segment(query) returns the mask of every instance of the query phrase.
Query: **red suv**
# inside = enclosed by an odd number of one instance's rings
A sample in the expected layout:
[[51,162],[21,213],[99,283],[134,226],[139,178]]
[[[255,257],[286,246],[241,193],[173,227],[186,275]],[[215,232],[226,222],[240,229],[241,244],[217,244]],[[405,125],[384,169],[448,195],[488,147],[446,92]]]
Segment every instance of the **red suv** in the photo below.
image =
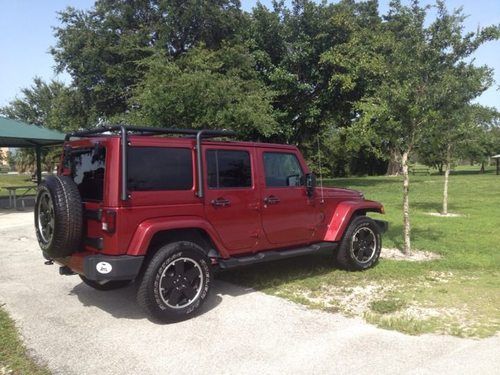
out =
[[58,262],[61,274],[79,274],[83,281],[95,289],[110,290],[124,286],[135,280],[138,286],[137,298],[140,305],[154,317],[162,321],[176,321],[192,316],[201,306],[210,291],[213,267],[225,269],[272,260],[314,253],[324,249],[331,249],[340,267],[351,270],[362,270],[373,266],[378,260],[381,248],[381,235],[387,228],[387,223],[367,217],[366,212],[385,213],[381,203],[365,199],[362,193],[345,189],[316,187],[315,179],[297,148],[289,145],[213,140],[235,136],[232,132],[217,130],[187,130],[115,126],[68,134],[57,176],[48,177],[39,187],[35,209],[35,227],[40,246],[48,263]]

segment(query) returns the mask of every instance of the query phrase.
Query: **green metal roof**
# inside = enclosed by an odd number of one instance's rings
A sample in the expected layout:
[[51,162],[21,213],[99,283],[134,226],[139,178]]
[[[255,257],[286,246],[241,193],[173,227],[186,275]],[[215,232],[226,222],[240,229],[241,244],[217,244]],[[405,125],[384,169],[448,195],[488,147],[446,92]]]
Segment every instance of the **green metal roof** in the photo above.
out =
[[0,147],[33,147],[38,145],[45,146],[64,143],[65,134],[57,131],[44,128],[40,126],[29,124],[19,121],[6,118],[0,116]]

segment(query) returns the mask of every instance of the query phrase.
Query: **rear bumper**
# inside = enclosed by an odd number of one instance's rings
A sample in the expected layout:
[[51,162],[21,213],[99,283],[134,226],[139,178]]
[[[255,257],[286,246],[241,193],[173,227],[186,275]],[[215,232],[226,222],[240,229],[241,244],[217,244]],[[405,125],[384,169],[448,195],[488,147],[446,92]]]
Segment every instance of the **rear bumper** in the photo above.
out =
[[387,221],[379,220],[374,220],[379,229],[382,234],[386,232],[388,229],[389,224],[388,223]]
[[116,256],[108,256],[98,254],[100,255],[91,255],[83,258],[83,274],[87,279],[96,281],[119,280],[132,280],[136,278],[144,261],[144,256],[130,256],[126,255]]

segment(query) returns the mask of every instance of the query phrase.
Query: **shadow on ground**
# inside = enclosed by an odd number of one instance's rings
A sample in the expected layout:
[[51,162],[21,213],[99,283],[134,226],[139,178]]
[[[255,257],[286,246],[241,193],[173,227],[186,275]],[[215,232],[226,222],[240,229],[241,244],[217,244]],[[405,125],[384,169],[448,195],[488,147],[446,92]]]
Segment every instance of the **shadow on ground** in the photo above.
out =
[[[93,306],[102,310],[117,318],[136,319],[150,319],[155,323],[159,323],[151,319],[139,306],[136,301],[137,285],[134,283],[124,288],[111,291],[101,291],[93,289],[82,282],[74,287],[68,294],[76,296],[83,305],[88,307]],[[212,285],[212,289],[199,314],[203,314],[215,308],[223,302],[224,296],[230,296],[234,297],[253,292],[252,289],[236,286],[216,279]]]
[[[256,291],[254,289],[239,285],[251,285],[257,288],[262,285],[268,286],[282,284],[286,282],[322,275],[332,271],[335,267],[332,251],[323,251],[316,254],[249,266],[230,270],[216,272],[211,292],[200,313],[203,314],[215,308],[224,301],[224,296],[236,297]],[[133,284],[121,289],[110,291],[98,291],[88,286],[82,282],[74,287],[69,294],[77,297],[84,306],[94,306],[108,313],[117,318],[136,319],[149,319],[148,315],[138,306],[136,299],[137,285]]]
[[[384,234],[384,236],[392,241],[397,248],[402,249],[404,244],[403,241],[403,237],[400,235],[403,231],[403,225],[391,224],[387,233]],[[442,238],[443,232],[438,230],[432,229],[428,229],[412,228],[411,232],[413,237],[424,237],[431,241],[437,241]]]
[[222,271],[218,274],[219,279],[241,285],[247,285],[257,289],[273,287],[276,287],[286,283],[328,274],[333,270],[338,268],[335,263],[332,251],[324,250],[315,254],[308,255],[265,263],[257,264],[230,270]]

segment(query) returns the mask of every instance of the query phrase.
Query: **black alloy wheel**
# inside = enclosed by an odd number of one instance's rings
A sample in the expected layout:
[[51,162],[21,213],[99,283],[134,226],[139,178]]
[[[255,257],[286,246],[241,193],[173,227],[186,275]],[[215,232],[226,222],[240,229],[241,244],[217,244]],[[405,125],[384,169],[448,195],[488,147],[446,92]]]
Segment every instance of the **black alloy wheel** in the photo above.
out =
[[175,309],[181,309],[186,307],[193,303],[202,291],[203,282],[204,276],[200,265],[194,259],[182,257],[174,260],[164,268],[159,281],[159,294],[164,303],[168,306]]
[[212,280],[212,274],[211,263],[203,248],[191,241],[179,241],[166,244],[157,251],[145,265],[140,278],[137,298],[139,305],[153,317],[161,322],[173,322],[187,319],[196,314],[200,309],[208,295]]
[[355,216],[352,220],[345,232],[336,255],[336,261],[339,266],[344,269],[354,271],[364,270],[374,266],[378,261],[380,255],[382,242],[381,239],[380,229],[377,225],[371,218],[364,216]]

